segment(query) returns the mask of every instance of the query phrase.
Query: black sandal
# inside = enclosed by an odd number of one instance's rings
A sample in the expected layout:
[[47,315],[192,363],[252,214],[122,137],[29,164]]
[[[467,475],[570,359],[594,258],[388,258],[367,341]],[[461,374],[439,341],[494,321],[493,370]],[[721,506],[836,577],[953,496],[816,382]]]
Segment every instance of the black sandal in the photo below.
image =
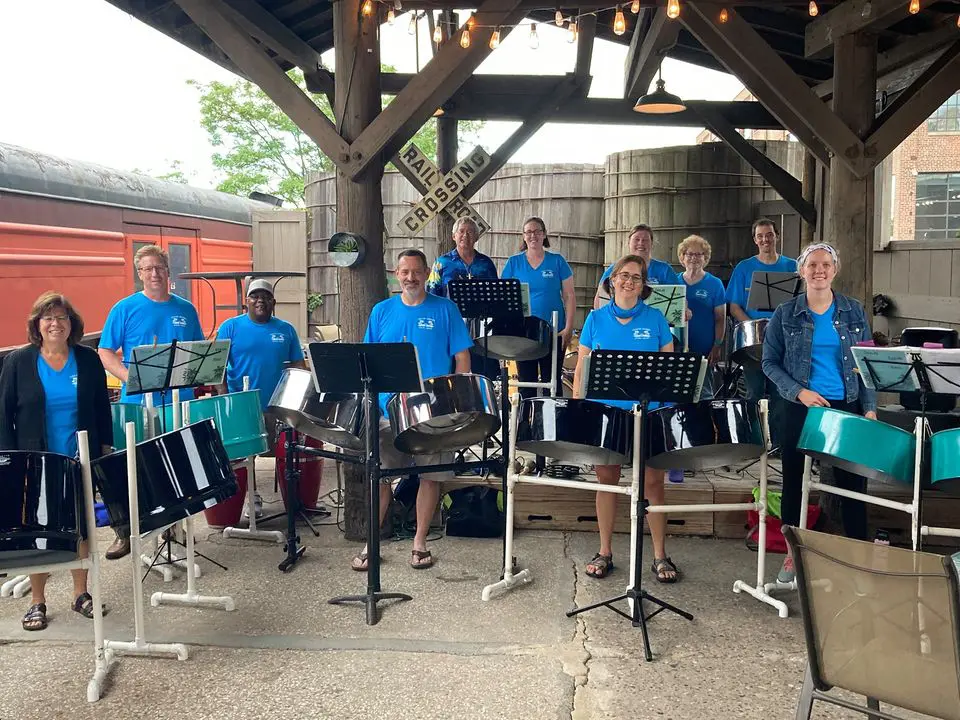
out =
[[[598,552],[587,565],[584,572],[591,577],[600,579],[604,578],[614,569],[614,565],[612,555],[604,555]],[[597,569],[592,572],[589,568],[593,566]]]
[[22,626],[25,631],[40,631],[46,629],[48,625],[46,614],[47,608],[45,603],[37,603],[30,607],[22,620]]
[[[675,583],[679,577],[679,570],[668,556],[664,558],[655,558],[651,567],[651,570],[658,582],[665,584]],[[664,573],[672,572],[674,577],[669,577]]]
[[368,570],[368,555],[367,551],[361,551],[355,556],[351,562],[351,567],[354,571],[365,572]]
[[434,562],[431,551],[421,551],[415,549],[411,551],[411,559],[409,563],[413,569],[427,569],[433,566]]
[[[87,619],[93,619],[94,615],[93,606],[94,608],[92,596],[88,593],[84,592],[76,598],[71,609]],[[104,615],[107,613],[105,605],[102,605],[102,612]]]

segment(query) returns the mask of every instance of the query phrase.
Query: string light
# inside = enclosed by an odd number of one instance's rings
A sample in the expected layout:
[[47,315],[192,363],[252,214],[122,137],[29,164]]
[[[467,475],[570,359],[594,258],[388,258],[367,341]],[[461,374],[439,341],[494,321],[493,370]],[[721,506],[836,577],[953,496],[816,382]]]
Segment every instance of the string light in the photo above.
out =
[[721,9],[719,16],[719,22],[722,24],[727,22],[729,18],[728,12],[725,7]]
[[556,26],[561,27],[564,21],[563,15],[560,9],[558,8],[555,13],[555,22]]
[[411,15],[410,20],[408,27],[408,34],[412,36],[416,34],[417,26],[417,13],[413,12]]
[[442,35],[442,31],[441,27],[438,22],[436,26],[435,26],[432,38],[434,43],[439,46],[443,39]]
[[537,33],[536,27],[536,23],[530,23],[530,31],[528,41],[529,47],[534,50],[538,49],[539,45],[539,37]]
[[365,16],[371,16],[373,12],[373,4],[372,0],[365,0],[362,6],[362,14]]
[[465,49],[470,47],[471,41],[469,30],[469,28],[464,28],[461,34],[460,41],[460,46]]
[[489,45],[490,49],[495,49],[499,46],[500,42],[500,30],[499,25],[492,34],[490,38]]
[[641,6],[640,0],[633,0],[631,7],[631,12],[634,14],[638,14],[640,10]]
[[667,8],[666,12],[667,16],[671,19],[676,19],[680,14],[680,9],[679,0],[668,0]]
[[389,7],[387,14],[387,23],[392,26],[395,21],[395,12],[393,7]]
[[571,19],[568,25],[568,42],[572,43],[576,42],[578,35],[578,29],[576,21]]
[[812,17],[816,17],[819,13],[819,9],[815,0],[810,0],[808,7],[808,14]]
[[468,29],[473,30],[476,23],[475,17],[472,13],[469,18],[467,20],[466,25]]
[[625,18],[621,8],[618,5],[613,25],[613,33],[619,36],[624,34],[626,30]]
[[920,9],[920,4],[919,0],[910,0],[910,2],[908,10],[910,14],[915,14],[919,13]]
[[958,15],[957,21],[957,25],[959,29],[960,27],[960,15]]
[[402,9],[402,5],[401,0],[394,0],[394,5],[393,3],[394,10],[399,13]]

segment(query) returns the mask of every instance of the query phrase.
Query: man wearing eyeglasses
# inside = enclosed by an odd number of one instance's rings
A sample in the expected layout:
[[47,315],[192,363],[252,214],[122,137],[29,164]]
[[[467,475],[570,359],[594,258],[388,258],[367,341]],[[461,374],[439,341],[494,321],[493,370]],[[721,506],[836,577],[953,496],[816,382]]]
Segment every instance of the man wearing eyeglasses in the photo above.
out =
[[[121,402],[143,403],[145,394],[131,394],[127,393],[128,368],[133,348],[144,345],[169,343],[174,340],[191,341],[204,339],[196,309],[190,302],[170,293],[170,271],[168,254],[157,245],[147,245],[137,251],[134,260],[138,275],[143,285],[143,290],[118,301],[109,312],[102,331],[98,352],[104,368],[123,382]],[[106,552],[107,559],[115,559],[129,553],[129,538],[119,538]],[[180,390],[180,400],[192,400],[194,392],[190,389]],[[160,406],[160,395],[154,392],[154,405]],[[118,353],[122,348],[122,358]]]

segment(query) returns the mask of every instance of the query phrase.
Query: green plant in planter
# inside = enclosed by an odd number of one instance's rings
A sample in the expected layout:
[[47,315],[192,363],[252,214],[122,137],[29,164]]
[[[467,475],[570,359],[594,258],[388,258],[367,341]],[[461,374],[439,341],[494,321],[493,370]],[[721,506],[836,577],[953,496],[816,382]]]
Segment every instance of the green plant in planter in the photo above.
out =
[[332,251],[338,253],[355,253],[359,251],[359,246],[355,239],[350,237],[346,237],[339,240],[333,247]]
[[316,310],[322,306],[324,302],[322,294],[316,292],[308,293],[307,299],[308,313],[312,314]]

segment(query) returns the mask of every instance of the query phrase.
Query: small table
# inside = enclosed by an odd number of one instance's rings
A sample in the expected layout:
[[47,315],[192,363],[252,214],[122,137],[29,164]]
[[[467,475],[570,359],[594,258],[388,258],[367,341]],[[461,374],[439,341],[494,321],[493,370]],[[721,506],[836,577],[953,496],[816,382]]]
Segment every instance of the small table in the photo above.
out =
[[[244,280],[248,278],[252,280],[261,278],[270,279],[277,278],[274,287],[284,278],[293,277],[306,277],[306,272],[290,271],[249,271],[196,272],[180,274],[177,278],[187,280],[203,280],[209,285],[214,299],[214,326],[217,327],[217,310],[234,310],[236,315],[240,315],[246,312],[244,300]],[[234,280],[236,285],[236,305],[216,305],[216,292],[210,282],[214,280]]]

